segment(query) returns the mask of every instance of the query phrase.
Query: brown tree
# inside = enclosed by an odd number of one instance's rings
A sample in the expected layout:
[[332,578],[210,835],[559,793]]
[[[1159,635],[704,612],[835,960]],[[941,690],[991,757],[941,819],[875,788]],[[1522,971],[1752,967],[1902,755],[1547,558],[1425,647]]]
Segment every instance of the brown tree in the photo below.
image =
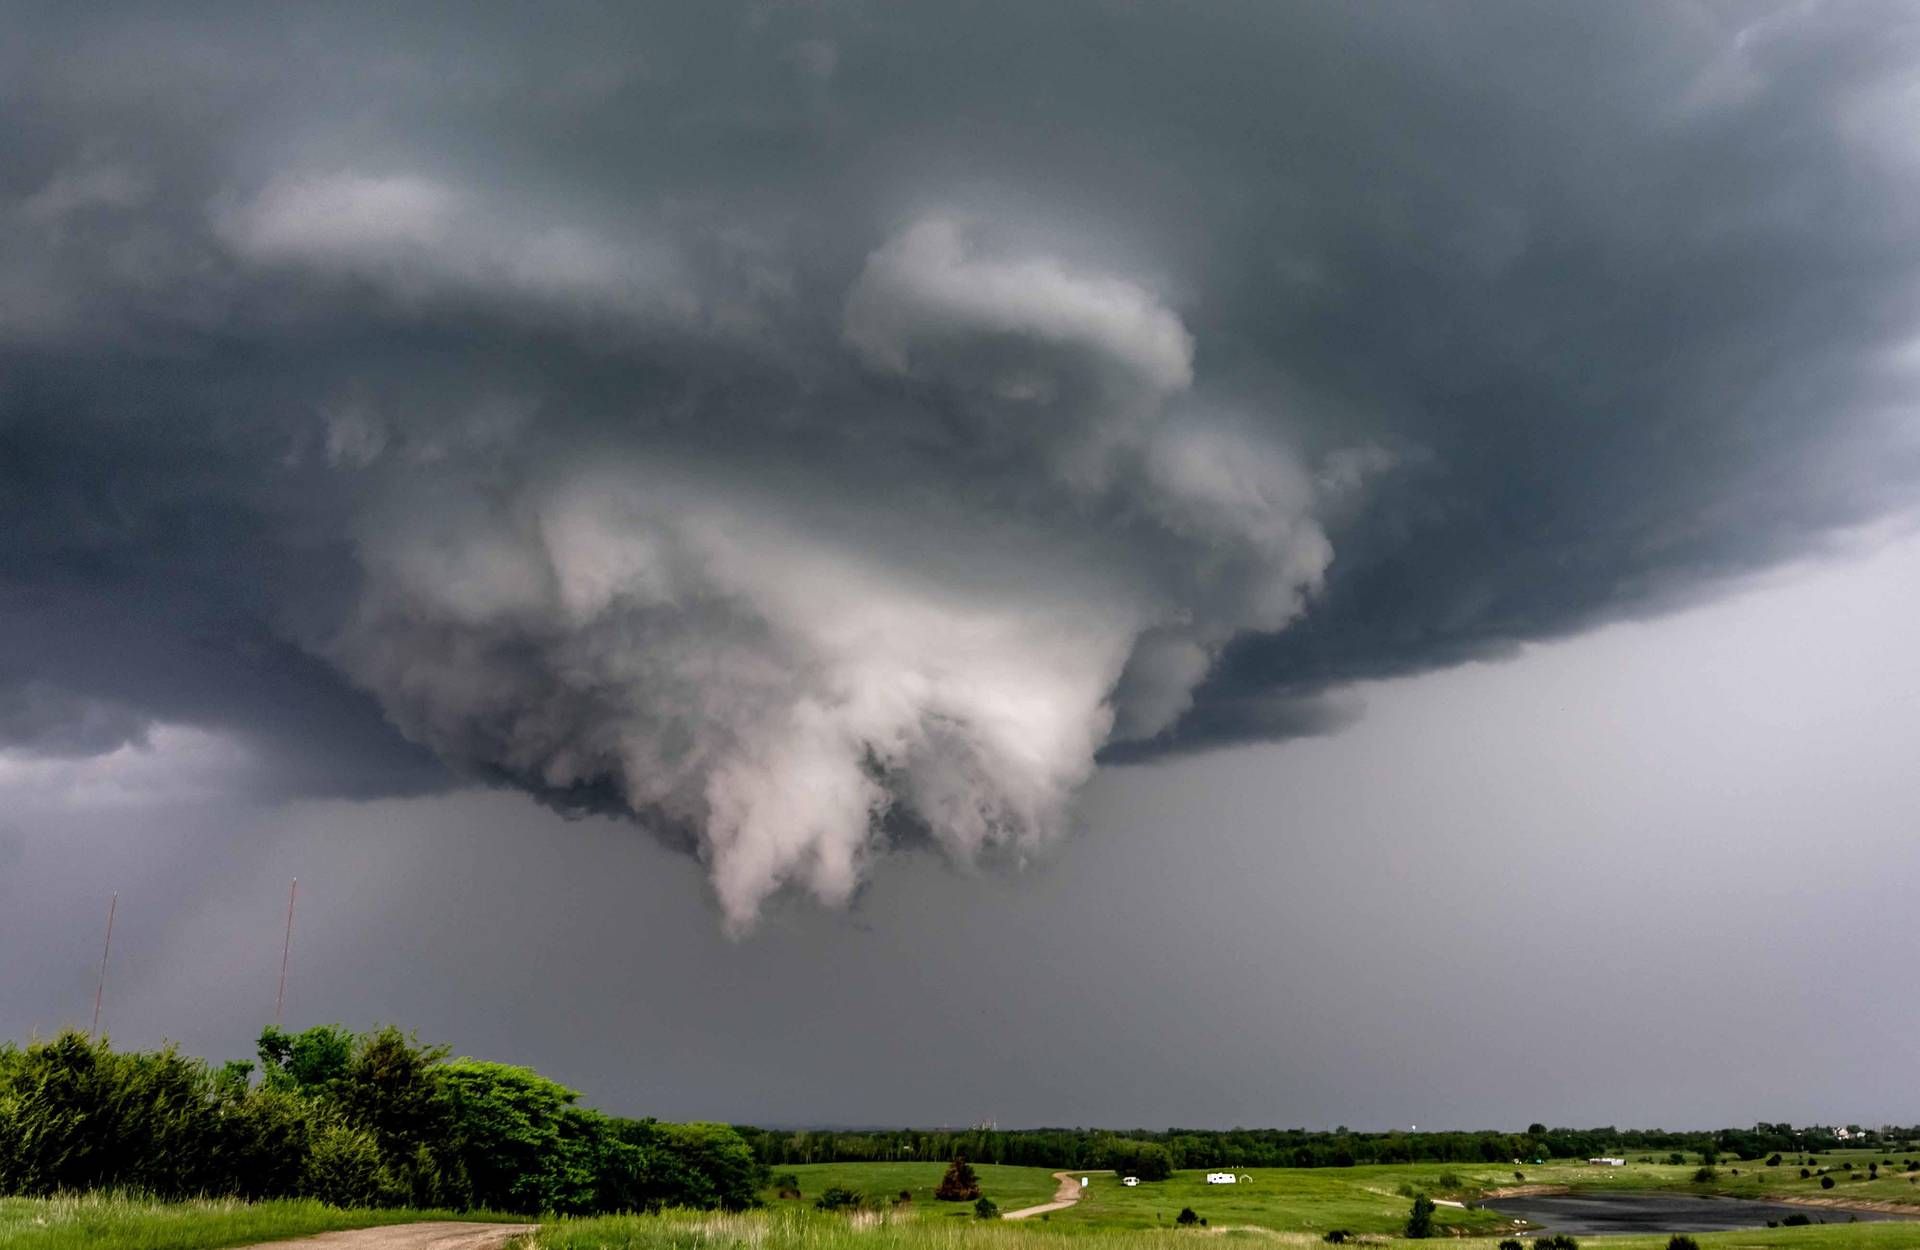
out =
[[934,1192],[936,1198],[943,1201],[972,1201],[981,1197],[981,1189],[976,1175],[964,1156],[956,1156]]

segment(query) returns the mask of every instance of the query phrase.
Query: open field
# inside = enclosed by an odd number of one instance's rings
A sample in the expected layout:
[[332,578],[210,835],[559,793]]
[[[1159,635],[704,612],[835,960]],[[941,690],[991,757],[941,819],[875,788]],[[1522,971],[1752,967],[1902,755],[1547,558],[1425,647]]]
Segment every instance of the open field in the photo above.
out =
[[438,1218],[489,1220],[493,1217],[403,1210],[345,1210],[305,1199],[250,1204],[234,1200],[164,1203],[104,1194],[46,1199],[0,1198],[0,1250],[214,1250],[329,1231],[380,1226]]
[[[1721,1166],[1710,1184],[1693,1180],[1698,1165],[1631,1164],[1617,1168],[1565,1162],[1537,1166],[1436,1164],[1372,1165],[1347,1168],[1238,1170],[1251,1179],[1232,1186],[1208,1186],[1201,1171],[1180,1171],[1167,1181],[1126,1188],[1112,1172],[1087,1171],[1090,1183],[1078,1205],[1043,1217],[1053,1231],[1170,1229],[1179,1210],[1188,1205],[1209,1222],[1209,1231],[1243,1228],[1318,1236],[1337,1228],[1360,1234],[1392,1235],[1402,1228],[1414,1190],[1439,1199],[1468,1203],[1515,1185],[1727,1195],[1806,1204],[1814,1218],[1845,1219],[1814,1208],[1845,1203],[1911,1209],[1920,1219],[1920,1187],[1882,1163],[1883,1177],[1876,1181],[1847,1179],[1866,1175],[1867,1156],[1822,1155],[1804,1180],[1790,1161],[1772,1169],[1758,1163]],[[910,1188],[917,1216],[971,1220],[970,1206],[932,1202],[930,1195],[945,1165],[933,1164],[831,1164],[790,1168],[802,1180],[803,1200],[775,1206],[808,1206],[824,1186],[837,1185],[883,1199]],[[1005,1210],[1046,1201],[1053,1192],[1052,1169],[979,1166],[984,1189]],[[1456,1235],[1505,1231],[1507,1218],[1491,1211],[1443,1206],[1435,1214],[1436,1227]],[[1822,1190],[1816,1168],[1833,1167],[1835,1188]],[[1856,1165],[1852,1174],[1841,1169],[1846,1160]]]
[[[974,1220],[972,1203],[946,1203],[933,1198],[933,1191],[948,1167],[947,1160],[925,1162],[816,1164],[774,1167],[773,1174],[791,1173],[799,1177],[802,1196],[798,1201],[779,1199],[771,1188],[763,1191],[762,1197],[775,1208],[801,1206],[810,1207],[823,1190],[835,1186],[857,1191],[874,1200],[890,1200],[904,1190],[911,1194],[914,1207],[921,1216]],[[1043,1203],[1052,1198],[1056,1185],[1050,1168],[978,1164],[973,1166],[985,1196],[993,1200],[1004,1211]]]
[[[1250,1250],[1260,1246],[1321,1247],[1318,1234],[1247,1229],[1120,1228],[1066,1223],[1057,1214],[1050,1222],[956,1221],[925,1219],[919,1213],[869,1212],[852,1215],[829,1215],[789,1208],[732,1215],[675,1211],[659,1217],[599,1217],[549,1223],[529,1240],[526,1250],[808,1250],[1034,1250],[1064,1240],[1078,1250],[1193,1250],[1222,1242],[1242,1243]],[[1911,1250],[1920,1240],[1910,1224],[1855,1224],[1695,1235],[1702,1250]],[[1662,1235],[1584,1238],[1581,1244],[1606,1250],[1665,1250],[1668,1238]],[[1470,1238],[1433,1243],[1471,1250],[1495,1250],[1496,1238]],[[1387,1238],[1367,1237],[1360,1244],[1387,1244]]]

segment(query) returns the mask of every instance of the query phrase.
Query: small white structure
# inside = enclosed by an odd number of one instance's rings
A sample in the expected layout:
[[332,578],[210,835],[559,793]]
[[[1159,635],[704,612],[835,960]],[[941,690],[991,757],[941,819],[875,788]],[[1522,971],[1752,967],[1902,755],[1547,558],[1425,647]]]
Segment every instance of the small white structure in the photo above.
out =
[[1128,1187],[1136,1187],[1139,1183],[1139,1178],[1135,1176],[1128,1176],[1123,1178],[1122,1184]]
[[1588,1160],[1590,1165],[1615,1167],[1626,1166],[1627,1160],[1621,1157],[1593,1157]]
[[1206,1183],[1211,1185],[1216,1184],[1237,1184],[1237,1178],[1235,1174],[1230,1172],[1209,1172],[1206,1177]]

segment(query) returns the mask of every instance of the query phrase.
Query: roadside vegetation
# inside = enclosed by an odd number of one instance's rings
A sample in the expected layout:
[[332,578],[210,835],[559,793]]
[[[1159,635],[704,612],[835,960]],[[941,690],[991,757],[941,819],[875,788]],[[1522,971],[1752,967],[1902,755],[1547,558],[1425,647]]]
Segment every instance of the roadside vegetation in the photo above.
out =
[[663,1206],[740,1209],[755,1204],[765,1170],[730,1126],[620,1119],[579,1106],[577,1093],[526,1068],[457,1058],[390,1028],[360,1035],[327,1025],[295,1034],[269,1028],[259,1040],[258,1065],[235,1061],[217,1069],[175,1051],[122,1052],[73,1032],[24,1047],[0,1047],[0,1193],[25,1197],[121,1190],[170,1200],[213,1196],[247,1199],[308,1198],[339,1208],[399,1208],[575,1213],[660,1210]]
[[[342,1209],[309,1199],[248,1203],[233,1199],[168,1203],[108,1194],[92,1194],[48,1199],[0,1198],[0,1250],[212,1250],[316,1233],[456,1216],[415,1210]],[[457,1219],[490,1218],[469,1213]]]

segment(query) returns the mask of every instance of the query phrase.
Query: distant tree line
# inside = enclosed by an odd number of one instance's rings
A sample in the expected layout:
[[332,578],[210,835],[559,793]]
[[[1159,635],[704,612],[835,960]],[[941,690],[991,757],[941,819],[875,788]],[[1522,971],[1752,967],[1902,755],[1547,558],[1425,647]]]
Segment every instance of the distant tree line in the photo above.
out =
[[253,1199],[304,1196],[344,1206],[386,1205],[567,1213],[656,1210],[666,1206],[736,1209],[754,1205],[766,1172],[743,1137],[727,1125],[623,1119],[580,1107],[577,1093],[524,1067],[463,1059],[390,1028],[362,1034],[327,1025],[293,1034],[269,1027],[258,1040],[259,1065],[237,1060],[217,1069],[173,1049],[124,1053],[74,1032],[23,1047],[0,1045],[0,1194],[38,1195],[106,1188],[134,1189],[164,1198],[215,1195]]
[[1855,1147],[1877,1148],[1920,1139],[1920,1127],[1877,1131],[1849,1127],[1850,1139],[1840,1140],[1831,1128],[1796,1130],[1791,1125],[1760,1123],[1749,1129],[1690,1131],[1550,1128],[1537,1123],[1518,1133],[1493,1131],[1363,1133],[1346,1129],[1106,1130],[1075,1128],[857,1131],[740,1129],[759,1160],[769,1165],[916,1160],[941,1161],[961,1154],[978,1163],[1027,1165],[1061,1169],[1115,1169],[1143,1174],[1162,1165],[1142,1160],[1145,1146],[1164,1153],[1166,1169],[1250,1167],[1337,1167],[1361,1164],[1421,1162],[1493,1163],[1602,1156],[1697,1154],[1709,1165],[1722,1157],[1760,1160],[1775,1152],[1803,1153]]

